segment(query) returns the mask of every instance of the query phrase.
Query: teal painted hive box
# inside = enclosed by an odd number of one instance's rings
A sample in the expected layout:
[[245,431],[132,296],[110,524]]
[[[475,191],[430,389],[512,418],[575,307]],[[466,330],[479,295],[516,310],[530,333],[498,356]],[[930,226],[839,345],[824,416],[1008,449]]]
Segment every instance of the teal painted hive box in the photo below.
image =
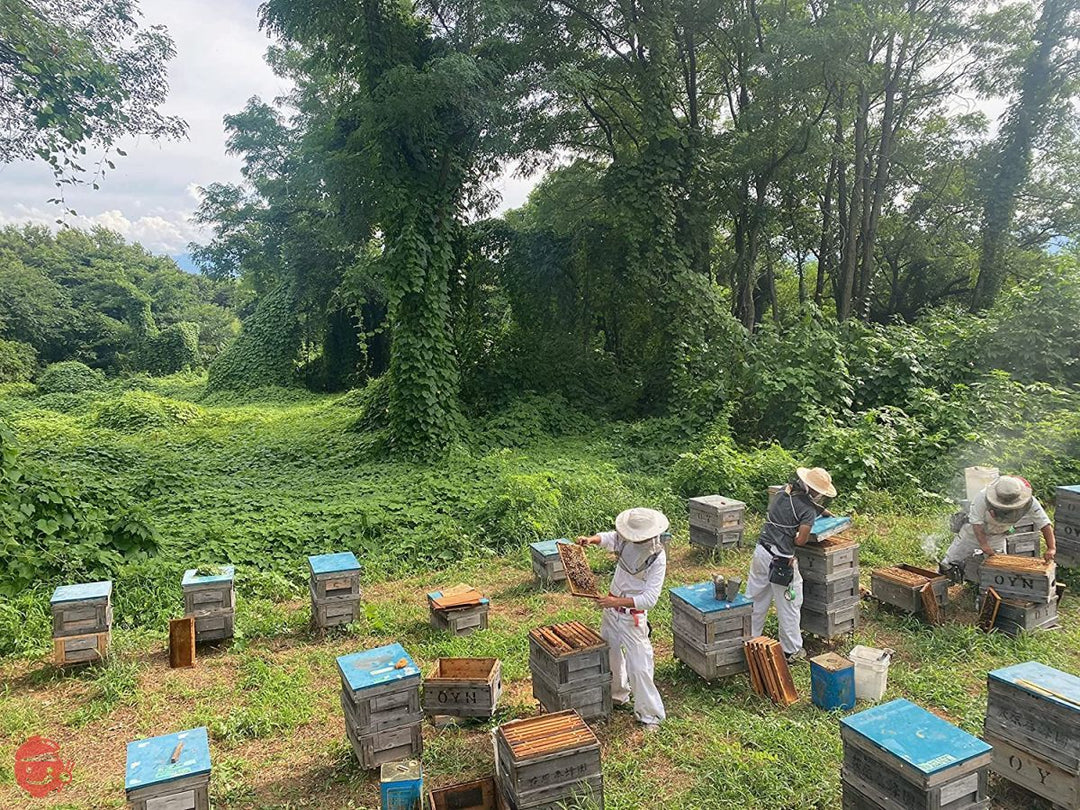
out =
[[100,581],[98,582],[67,585],[56,588],[49,602],[53,618],[54,659],[57,666],[92,663],[103,660],[107,656],[111,637],[111,626],[113,614],[111,603],[112,581]]
[[312,623],[316,628],[321,629],[352,623],[358,618],[362,593],[360,583],[361,565],[352,552],[339,552],[330,554],[315,555],[308,558],[309,572],[309,586],[312,608]]
[[1071,810],[1080,809],[1080,677],[1031,661],[988,672],[988,700],[983,737],[994,746],[993,770],[999,775],[1042,797],[1056,807]]
[[235,568],[231,565],[218,566],[214,573],[203,575],[198,574],[198,569],[190,569],[184,572],[181,584],[184,596],[185,615],[193,617],[195,622],[195,635],[197,643],[225,640],[233,637],[235,616]]
[[202,727],[171,734],[139,740],[128,743],[125,777],[125,789],[130,810],[210,810],[208,792],[211,768],[207,729]]
[[535,579],[537,584],[543,586],[566,580],[565,569],[558,552],[558,545],[570,543],[568,539],[556,539],[530,543],[530,558]]
[[990,745],[907,700],[899,699],[846,717],[841,720],[843,751],[842,779],[846,794],[856,797],[855,803],[894,810],[966,810],[986,807],[988,773],[993,751]]
[[744,646],[751,633],[752,603],[744,594],[738,594],[731,601],[716,599],[714,582],[708,581],[685,586],[674,587],[669,590],[672,614],[673,652],[676,659],[681,661],[707,681],[747,671],[747,665]]
[[342,683],[341,703],[344,714],[347,735],[359,762],[364,768],[373,769],[387,762],[420,757],[422,748],[420,689],[421,670],[401,645],[397,643],[339,657],[337,663]]

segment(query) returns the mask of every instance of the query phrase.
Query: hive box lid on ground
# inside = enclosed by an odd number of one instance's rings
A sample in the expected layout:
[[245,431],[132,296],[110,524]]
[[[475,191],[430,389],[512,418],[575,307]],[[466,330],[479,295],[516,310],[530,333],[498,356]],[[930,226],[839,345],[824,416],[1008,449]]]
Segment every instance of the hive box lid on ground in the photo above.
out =
[[[990,671],[987,675],[989,679],[1011,686],[1052,702],[1056,706],[1074,712],[1080,712],[1080,678],[1037,662],[1032,661]],[[1030,685],[1034,685],[1040,689],[1033,689]]]
[[474,603],[470,603],[444,608],[439,608],[431,603],[443,596],[443,591],[433,591],[426,594],[430,606],[436,609],[450,611],[450,610],[472,608],[478,605],[490,605],[490,600],[486,597],[480,597],[478,601]]
[[[183,778],[210,773],[211,768],[207,729],[201,727],[190,730],[131,742],[127,744],[127,764],[125,776],[125,790],[131,791],[178,780]],[[175,763],[171,760],[181,742],[183,746]]]
[[990,745],[905,699],[898,699],[844,718],[841,723],[843,737],[853,733],[897,760],[897,765],[910,767],[925,780],[944,770],[984,755],[988,756],[992,749]]
[[112,589],[112,581],[102,581],[98,582],[58,586],[50,600],[51,604],[74,601],[78,601],[110,598]]
[[706,615],[735,608],[751,606],[753,602],[743,594],[738,594],[733,601],[716,600],[714,583],[710,581],[690,585],[675,587],[669,589],[670,596],[702,614]]
[[353,552],[340,552],[320,555],[308,556],[308,562],[311,574],[316,576],[351,571],[359,571],[361,567]]
[[220,566],[220,573],[209,575],[197,575],[197,569],[189,569],[185,571],[182,580],[182,587],[190,587],[230,582],[234,579],[235,569],[232,565]]
[[[395,643],[390,645],[338,657],[337,664],[344,683],[354,692],[413,679],[419,682],[420,670],[401,644]],[[396,668],[396,664],[404,659],[405,664],[402,668]]]
[[569,544],[569,540],[561,538],[560,539],[548,540],[531,543],[530,548],[540,555],[546,557],[558,554],[557,544]]
[[826,517],[823,516],[816,519],[811,529],[811,539],[822,540],[832,536],[848,528],[851,524],[851,519],[848,517],[832,516]]

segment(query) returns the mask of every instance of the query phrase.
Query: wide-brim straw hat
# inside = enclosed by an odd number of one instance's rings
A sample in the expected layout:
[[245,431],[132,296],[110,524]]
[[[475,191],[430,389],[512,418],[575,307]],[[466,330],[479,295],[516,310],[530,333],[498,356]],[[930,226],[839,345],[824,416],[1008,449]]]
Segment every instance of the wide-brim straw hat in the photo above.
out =
[[819,467],[811,468],[799,467],[796,471],[798,477],[809,488],[830,498],[834,498],[838,495],[829,472],[823,468]]
[[1032,489],[1028,483],[1019,477],[1011,476],[1001,476],[986,486],[986,496],[988,504],[995,509],[1005,511],[1013,511],[1026,510],[1031,504],[1033,497]]
[[619,514],[615,521],[616,530],[620,537],[629,542],[636,543],[643,542],[657,537],[669,529],[669,520],[664,514],[656,510],[648,508],[632,508]]

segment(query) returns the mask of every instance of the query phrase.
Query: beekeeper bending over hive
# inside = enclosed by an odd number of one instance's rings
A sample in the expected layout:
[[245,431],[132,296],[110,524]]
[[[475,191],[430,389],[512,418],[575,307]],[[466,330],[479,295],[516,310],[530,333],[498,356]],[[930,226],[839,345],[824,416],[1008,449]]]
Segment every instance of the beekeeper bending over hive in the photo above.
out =
[[821,514],[829,514],[820,502],[826,497],[835,498],[837,493],[829,473],[822,468],[798,468],[795,476],[771,502],[752,559],[745,593],[754,603],[752,615],[752,636],[762,635],[770,604],[776,602],[781,647],[790,663],[805,658],[801,630],[801,609],[803,601],[803,581],[794,556],[796,546],[803,546],[808,542],[814,521]]
[[1023,519],[1031,520],[1036,530],[1041,531],[1046,544],[1045,559],[1049,562],[1056,557],[1056,541],[1051,522],[1039,501],[1034,497],[1030,484],[1024,479],[1014,476],[1000,476],[974,497],[965,516],[954,525],[956,535],[939,567],[941,572],[957,581],[963,581],[963,564],[979,552],[988,557],[1007,550],[1006,534]]
[[616,554],[618,559],[608,595],[596,601],[603,611],[600,634],[610,645],[610,663],[612,674],[612,699],[617,707],[628,707],[632,693],[634,713],[646,732],[655,731],[666,716],[662,700],[654,682],[654,658],[647,612],[655,606],[661,594],[666,573],[666,554],[661,536],[668,530],[669,522],[665,515],[653,509],[635,508],[620,513],[615,520],[616,530],[576,539],[579,545],[596,544]]

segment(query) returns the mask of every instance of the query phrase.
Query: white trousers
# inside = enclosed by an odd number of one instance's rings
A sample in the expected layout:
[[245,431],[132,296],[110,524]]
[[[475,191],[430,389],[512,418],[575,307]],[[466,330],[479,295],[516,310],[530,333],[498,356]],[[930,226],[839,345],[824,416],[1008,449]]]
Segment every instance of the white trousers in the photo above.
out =
[[610,645],[610,665],[612,673],[612,700],[619,702],[628,702],[633,692],[635,714],[639,722],[657,724],[664,720],[666,715],[662,700],[654,682],[654,652],[648,635],[647,616],[624,614],[612,609],[603,609],[600,634]]
[[[961,564],[977,554],[981,554],[981,549],[970,524],[966,524],[954,538],[945,555],[944,560],[945,564]],[[1005,534],[987,536],[988,545],[996,553],[1005,553],[1007,545]]]
[[789,587],[769,583],[769,567],[772,557],[759,543],[755,548],[747,581],[746,595],[753,601],[752,624],[752,635],[756,637],[762,634],[770,604],[775,601],[779,623],[779,634],[783,652],[788,655],[802,649],[801,620],[801,608],[803,601],[803,582],[797,563],[793,559],[794,577],[790,587],[794,590],[795,600],[790,602],[785,594]]

